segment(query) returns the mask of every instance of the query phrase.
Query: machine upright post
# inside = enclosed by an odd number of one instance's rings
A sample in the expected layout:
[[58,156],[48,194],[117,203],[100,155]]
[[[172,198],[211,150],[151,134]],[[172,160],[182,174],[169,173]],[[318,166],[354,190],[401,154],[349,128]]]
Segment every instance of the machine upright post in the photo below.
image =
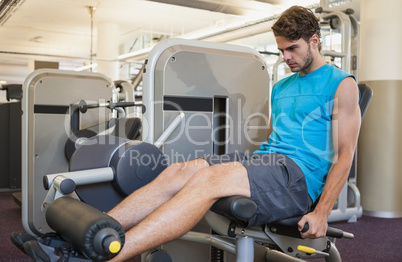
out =
[[242,237],[237,240],[237,244],[236,255],[237,255],[236,262],[253,261],[254,261],[254,239],[249,237]]

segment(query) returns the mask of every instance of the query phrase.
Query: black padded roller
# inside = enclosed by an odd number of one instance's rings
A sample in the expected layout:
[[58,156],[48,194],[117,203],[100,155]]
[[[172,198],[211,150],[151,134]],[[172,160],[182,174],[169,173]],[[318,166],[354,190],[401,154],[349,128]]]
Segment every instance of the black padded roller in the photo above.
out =
[[106,212],[110,210],[123,200],[128,195],[154,180],[167,166],[168,162],[163,153],[154,145],[136,140],[130,140],[109,135],[107,136],[96,136],[85,141],[74,154],[70,162],[70,171],[75,171],[106,167],[110,167],[113,169],[115,176],[112,182],[82,185],[77,186],[76,192],[82,201],[102,211]]
[[243,226],[247,226],[249,220],[255,216],[257,212],[257,205],[251,198],[243,196],[235,195],[232,196],[221,198],[217,201],[214,204],[211,208],[212,211],[225,216]]
[[57,199],[50,204],[46,212],[46,221],[51,228],[59,234],[77,250],[90,259],[96,261],[101,261],[110,260],[118,254],[124,244],[125,239],[125,235],[120,223],[111,217],[95,208],[70,197],[63,197]]

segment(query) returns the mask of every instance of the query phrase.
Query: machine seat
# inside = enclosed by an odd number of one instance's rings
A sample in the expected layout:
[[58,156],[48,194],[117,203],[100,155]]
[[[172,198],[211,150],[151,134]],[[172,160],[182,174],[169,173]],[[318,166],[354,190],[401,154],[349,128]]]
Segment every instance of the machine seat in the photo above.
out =
[[[226,197],[220,199],[211,207],[211,211],[216,213],[222,215],[231,220],[232,224],[242,227],[247,227],[248,221],[256,215],[257,211],[257,205],[251,198],[243,196],[238,196],[234,196]],[[281,234],[293,237],[301,238],[298,228],[297,224],[302,216],[296,216],[298,217],[293,217],[274,222],[267,225],[268,229],[274,233]],[[307,227],[305,230],[308,230],[308,224]]]
[[257,205],[251,198],[243,196],[236,195],[232,196],[221,198],[211,207],[211,211],[226,217],[240,226],[245,227],[247,226],[250,219],[256,215],[257,211]]
[[[257,205],[252,199],[248,197],[235,195],[236,196],[225,197],[220,199],[211,207],[211,211],[217,213],[226,217],[237,224],[239,226],[246,227],[249,220],[255,216],[257,212]],[[294,217],[288,218],[278,221],[271,223],[273,225],[278,225],[297,228],[297,224],[302,217],[302,215]]]
[[[257,205],[251,198],[243,196],[238,196],[225,197],[220,199],[211,207],[211,211],[226,217],[238,226],[243,227],[247,227],[248,221],[256,215],[257,211]],[[298,216],[292,217],[273,222],[266,225],[267,229],[273,233],[296,238],[302,238],[298,229],[298,223],[304,215],[300,215]],[[335,228],[328,227],[326,234],[327,237],[342,238],[353,238],[352,234],[344,232]],[[308,224],[306,223],[302,231],[305,232],[308,230]]]

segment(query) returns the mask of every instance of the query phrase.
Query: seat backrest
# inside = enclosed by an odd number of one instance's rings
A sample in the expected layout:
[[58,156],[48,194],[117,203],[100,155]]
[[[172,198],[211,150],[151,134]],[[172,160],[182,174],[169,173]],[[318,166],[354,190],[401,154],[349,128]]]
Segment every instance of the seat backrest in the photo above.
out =
[[[362,121],[364,117],[368,107],[373,95],[373,91],[370,87],[365,84],[358,84],[358,86],[360,93],[360,98],[359,105],[361,112],[361,119]],[[349,176],[349,180],[354,180],[354,182],[355,182],[357,174],[357,149],[356,149]]]
[[361,111],[361,119],[363,119],[370,102],[373,95],[373,91],[370,87],[365,84],[360,84],[358,85],[361,96],[360,99],[359,104]]

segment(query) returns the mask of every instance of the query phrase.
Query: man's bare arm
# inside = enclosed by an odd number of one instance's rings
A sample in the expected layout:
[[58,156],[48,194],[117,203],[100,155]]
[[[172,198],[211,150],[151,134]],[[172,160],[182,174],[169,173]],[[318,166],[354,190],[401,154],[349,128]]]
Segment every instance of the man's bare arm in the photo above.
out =
[[299,230],[301,230],[306,222],[309,224],[309,231],[300,234],[304,238],[315,238],[325,236],[326,231],[328,226],[327,221],[340,192],[345,184],[349,174],[357,142],[361,120],[361,115],[358,103],[359,96],[357,86],[355,82],[352,78],[348,77],[341,82],[336,92],[335,96],[333,114],[333,139],[335,154],[333,162],[327,177],[327,180],[319,201],[314,211],[304,216],[299,222]]

